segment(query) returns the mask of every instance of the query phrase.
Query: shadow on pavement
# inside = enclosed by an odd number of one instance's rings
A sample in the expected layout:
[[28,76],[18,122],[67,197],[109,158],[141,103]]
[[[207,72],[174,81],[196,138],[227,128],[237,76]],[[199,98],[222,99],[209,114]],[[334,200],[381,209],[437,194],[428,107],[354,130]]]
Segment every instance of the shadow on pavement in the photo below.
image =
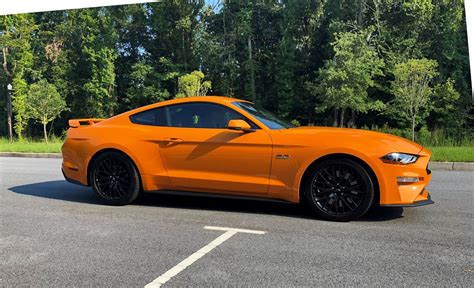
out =
[[[131,205],[189,209],[216,211],[276,215],[299,218],[312,219],[311,213],[302,205],[280,202],[265,201],[241,199],[233,199],[203,196],[191,196],[163,194],[146,194]],[[71,184],[63,180],[59,180],[22,185],[9,188],[10,191],[20,194],[57,200],[90,204],[100,204],[100,201],[91,188]],[[403,217],[403,209],[399,208],[379,207],[363,216],[359,221],[387,221]]]
[[20,194],[39,197],[51,199],[59,200],[82,203],[93,204],[100,204],[99,200],[91,189],[87,187],[83,187],[76,185],[74,185],[64,180],[59,180],[57,181],[52,181],[28,184],[9,188],[10,191]]

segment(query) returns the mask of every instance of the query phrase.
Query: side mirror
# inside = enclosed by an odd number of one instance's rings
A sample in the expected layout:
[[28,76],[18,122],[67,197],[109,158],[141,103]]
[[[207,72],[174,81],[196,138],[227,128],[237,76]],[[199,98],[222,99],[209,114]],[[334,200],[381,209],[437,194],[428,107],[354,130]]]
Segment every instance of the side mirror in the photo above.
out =
[[241,131],[246,132],[254,132],[255,130],[251,128],[251,127],[246,121],[239,119],[233,119],[228,122],[227,128],[231,130]]

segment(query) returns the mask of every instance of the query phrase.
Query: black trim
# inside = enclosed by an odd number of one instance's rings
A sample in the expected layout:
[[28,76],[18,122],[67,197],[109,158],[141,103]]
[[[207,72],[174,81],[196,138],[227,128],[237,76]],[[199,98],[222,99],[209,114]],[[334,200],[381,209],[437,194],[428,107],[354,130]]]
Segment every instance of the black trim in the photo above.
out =
[[287,203],[294,203],[289,201],[273,198],[265,198],[268,196],[264,195],[262,197],[254,196],[250,196],[232,195],[216,193],[202,192],[181,191],[179,190],[148,190],[144,193],[156,194],[171,195],[181,196],[202,197],[216,198],[227,199],[245,200],[256,201],[268,202]]
[[432,200],[431,199],[431,194],[430,196],[429,194],[428,199],[415,202],[412,204],[382,204],[379,206],[388,207],[416,207],[428,205],[436,203]]
[[70,183],[82,186],[88,187],[88,185],[84,185],[84,184],[78,181],[67,177],[65,174],[63,169],[61,169],[63,175],[66,181]]

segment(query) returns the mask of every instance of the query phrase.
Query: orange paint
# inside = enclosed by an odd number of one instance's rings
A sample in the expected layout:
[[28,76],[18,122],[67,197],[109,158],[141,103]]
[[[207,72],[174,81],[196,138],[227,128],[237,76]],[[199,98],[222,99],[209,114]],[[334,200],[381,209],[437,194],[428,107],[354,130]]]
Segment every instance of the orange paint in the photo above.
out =
[[[330,157],[336,154],[348,155],[364,162],[373,172],[377,179],[380,195],[380,204],[407,205],[428,199],[429,193],[423,188],[429,183],[431,176],[426,171],[431,152],[415,143],[396,136],[363,130],[319,127],[304,127],[276,130],[271,130],[255,117],[233,104],[233,102],[246,102],[233,98],[205,96],[172,100],[146,106],[106,119],[85,119],[71,120],[67,138],[62,148],[64,173],[67,178],[89,186],[88,169],[92,158],[106,149],[117,149],[129,156],[138,169],[144,191],[148,192],[165,189],[260,197],[278,199],[294,202],[300,202],[300,186],[304,173],[313,162],[324,157]],[[232,128],[200,128],[166,127],[137,124],[131,122],[130,116],[151,109],[164,106],[191,102],[205,102],[225,106],[239,114],[256,127],[243,127],[245,131],[239,130],[242,121],[231,120]],[[392,152],[399,152],[420,155],[416,163],[405,165],[383,163],[380,157]],[[399,184],[396,179],[400,176],[422,177],[419,182],[412,184]]]

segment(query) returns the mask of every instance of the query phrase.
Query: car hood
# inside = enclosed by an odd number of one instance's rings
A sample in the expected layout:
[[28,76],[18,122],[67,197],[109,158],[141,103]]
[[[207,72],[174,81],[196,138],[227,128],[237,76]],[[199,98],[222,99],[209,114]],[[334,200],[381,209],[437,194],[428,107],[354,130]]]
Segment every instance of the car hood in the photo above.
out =
[[404,138],[389,134],[366,130],[345,128],[325,127],[297,127],[281,130],[283,133],[299,135],[324,135],[330,137],[346,136],[358,138],[362,141],[371,140],[380,142],[388,146],[393,149],[393,152],[400,152],[414,154],[418,154],[424,148],[419,144]]

